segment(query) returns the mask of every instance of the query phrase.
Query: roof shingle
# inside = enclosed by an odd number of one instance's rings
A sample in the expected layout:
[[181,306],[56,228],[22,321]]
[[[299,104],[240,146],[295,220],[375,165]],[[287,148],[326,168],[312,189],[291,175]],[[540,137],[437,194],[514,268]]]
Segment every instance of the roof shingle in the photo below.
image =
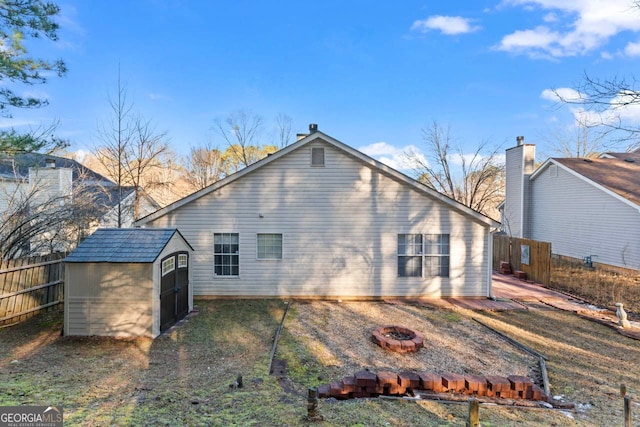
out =
[[133,263],[151,263],[155,261],[175,233],[181,234],[176,229],[137,228],[119,229],[99,229],[81,243],[70,255],[66,257],[65,262],[71,262],[75,263],[90,262]]
[[554,158],[552,160],[574,171],[588,179],[604,187],[622,197],[640,206],[640,158],[627,155],[618,157],[585,159],[579,158]]

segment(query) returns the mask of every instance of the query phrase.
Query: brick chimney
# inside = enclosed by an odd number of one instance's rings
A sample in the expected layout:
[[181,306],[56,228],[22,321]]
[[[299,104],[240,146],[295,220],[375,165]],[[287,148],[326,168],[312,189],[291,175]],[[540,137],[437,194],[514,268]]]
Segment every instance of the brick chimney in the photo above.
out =
[[523,135],[516,138],[517,145],[516,146],[506,150],[506,162],[505,166],[506,170],[505,199],[503,215],[503,226],[508,235],[515,237],[529,238],[530,234],[530,202],[529,179],[535,168],[535,144],[525,144]]

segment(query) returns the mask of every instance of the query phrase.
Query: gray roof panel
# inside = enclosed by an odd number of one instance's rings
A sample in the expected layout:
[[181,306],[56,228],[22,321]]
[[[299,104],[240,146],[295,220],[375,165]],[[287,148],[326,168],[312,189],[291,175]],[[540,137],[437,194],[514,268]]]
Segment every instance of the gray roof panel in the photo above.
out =
[[66,257],[65,262],[71,263],[96,262],[127,263],[153,263],[157,258],[175,233],[181,234],[176,229],[138,228],[112,229],[99,229],[81,243],[71,254]]

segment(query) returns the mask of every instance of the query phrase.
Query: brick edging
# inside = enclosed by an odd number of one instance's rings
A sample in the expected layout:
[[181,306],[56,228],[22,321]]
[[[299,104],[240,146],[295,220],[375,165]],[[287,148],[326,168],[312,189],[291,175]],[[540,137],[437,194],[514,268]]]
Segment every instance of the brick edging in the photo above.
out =
[[548,402],[549,398],[540,387],[532,382],[528,377],[512,375],[506,377],[494,376],[463,375],[451,373],[439,374],[431,372],[404,372],[396,373],[388,371],[381,371],[376,374],[367,370],[357,371],[353,376],[345,377],[342,380],[318,387],[318,398],[325,398],[331,397],[339,399],[346,399],[385,396],[398,396],[410,394],[415,391],[431,391],[437,393],[453,393],[474,396],[482,396],[511,399],[523,399]]

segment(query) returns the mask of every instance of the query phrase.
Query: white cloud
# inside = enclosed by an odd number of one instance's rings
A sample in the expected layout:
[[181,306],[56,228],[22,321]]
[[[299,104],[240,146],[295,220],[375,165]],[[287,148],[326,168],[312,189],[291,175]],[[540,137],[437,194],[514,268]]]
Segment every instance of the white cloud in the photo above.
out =
[[[519,30],[505,36],[496,48],[500,50],[516,53],[522,53],[534,57],[558,57],[582,55],[600,48],[608,43],[609,39],[621,32],[626,31],[636,32],[640,31],[640,13],[630,0],[503,0],[502,5],[523,7],[527,11],[533,11],[537,9],[548,11],[542,18],[546,25],[540,25],[533,29]],[[552,19],[559,16],[565,19]]]
[[417,147],[413,145],[411,145],[399,148],[385,142],[379,142],[358,148],[358,150],[391,167],[397,170],[406,172],[413,170],[414,166],[408,160],[408,153],[418,156],[420,160],[426,163],[426,159]]
[[481,27],[472,25],[470,19],[465,18],[458,16],[449,16],[435,15],[423,20],[416,20],[412,25],[411,30],[426,33],[432,30],[437,30],[446,35],[453,35],[469,33],[479,30]]
[[497,49],[515,53],[522,53],[529,52],[530,55],[541,56],[545,51],[552,56],[557,56],[558,50],[555,46],[561,38],[561,34],[551,31],[548,27],[540,26],[532,30],[519,30],[504,37]]
[[626,45],[624,52],[626,55],[631,57],[640,56],[640,42],[631,42]]

